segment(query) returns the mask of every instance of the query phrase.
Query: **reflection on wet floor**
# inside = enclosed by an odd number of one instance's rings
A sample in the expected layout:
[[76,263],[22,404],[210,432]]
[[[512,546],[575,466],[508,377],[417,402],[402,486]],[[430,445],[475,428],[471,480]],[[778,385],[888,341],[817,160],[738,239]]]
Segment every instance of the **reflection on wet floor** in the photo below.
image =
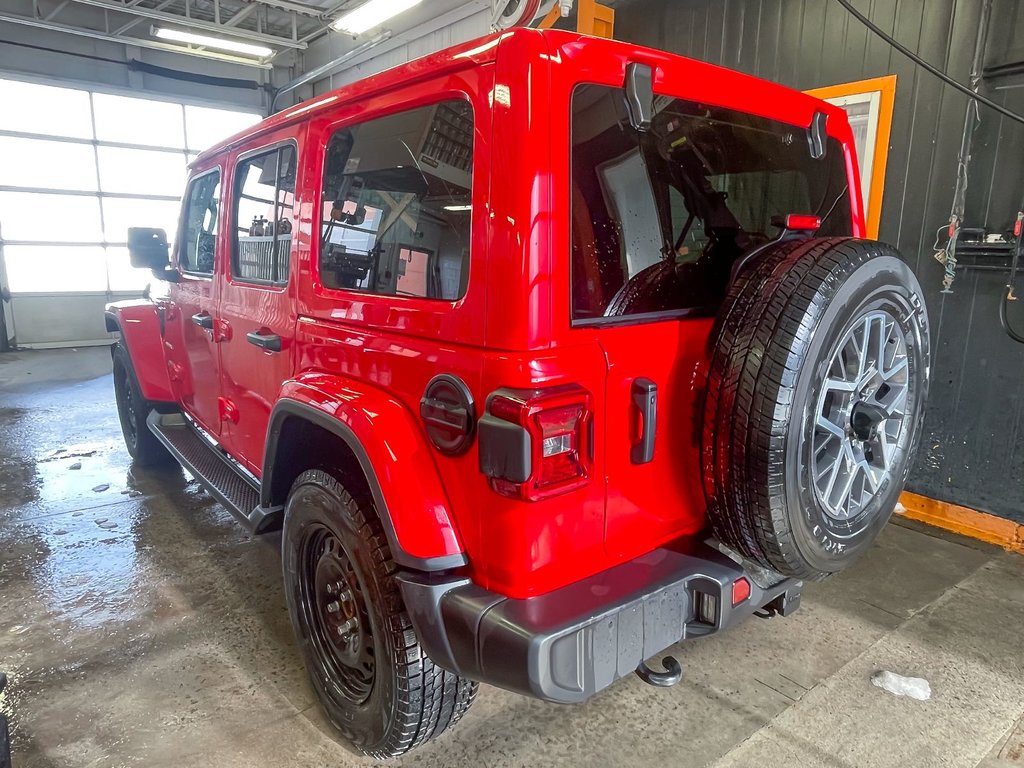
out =
[[[224,673],[255,691],[258,680],[287,676],[298,694],[281,698],[306,708],[312,703],[303,688],[302,671],[292,643],[279,585],[276,539],[255,541],[179,467],[134,473],[119,432],[108,374],[73,383],[37,381],[0,393],[0,668],[12,678],[3,706],[11,711],[17,765],[109,765],[122,763],[121,753],[140,756],[153,748],[140,737],[133,752],[137,729],[126,723],[105,734],[91,720],[125,720],[120,701],[143,696],[127,694],[136,683],[167,701],[181,695],[184,679],[196,690]],[[166,672],[168,691],[149,690],[145,678],[153,671],[135,666],[170,645],[182,655]],[[265,648],[250,629],[265,619],[273,625],[276,644]],[[60,728],[62,745],[37,745],[41,726]],[[177,714],[175,720],[209,719],[211,713],[193,696],[191,719]],[[120,691],[107,690],[109,708],[101,707],[108,680],[121,678]],[[61,705],[90,690],[89,706]],[[264,653],[284,656],[284,663],[263,664]],[[247,645],[248,659],[222,650]],[[72,690],[89,677],[94,685],[76,695]],[[147,703],[150,714],[162,711],[159,700]],[[241,604],[247,605],[249,615],[237,621]],[[205,663],[208,674],[192,685]],[[106,350],[84,352],[94,360]],[[248,641],[237,636],[249,628]],[[201,661],[204,654],[220,661]]]

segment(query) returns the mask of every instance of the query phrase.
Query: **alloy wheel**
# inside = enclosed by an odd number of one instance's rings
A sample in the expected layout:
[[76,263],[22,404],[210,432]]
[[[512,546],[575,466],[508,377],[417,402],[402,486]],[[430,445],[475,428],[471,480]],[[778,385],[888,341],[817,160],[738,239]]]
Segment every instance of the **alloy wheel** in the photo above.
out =
[[850,525],[864,514],[870,503],[891,479],[904,434],[908,400],[912,383],[906,337],[898,321],[885,309],[877,309],[856,318],[843,334],[828,366],[816,402],[812,433],[811,469],[816,495],[827,516],[834,521]]

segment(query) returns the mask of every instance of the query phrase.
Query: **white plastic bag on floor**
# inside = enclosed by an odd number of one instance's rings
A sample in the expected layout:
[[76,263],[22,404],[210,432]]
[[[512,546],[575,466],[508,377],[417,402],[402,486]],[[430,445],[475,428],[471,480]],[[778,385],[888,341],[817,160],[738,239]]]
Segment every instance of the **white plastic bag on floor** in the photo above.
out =
[[907,677],[888,671],[883,670],[875,673],[871,678],[872,684],[898,696],[907,696],[916,700],[923,701],[930,699],[931,693],[930,685],[926,679],[913,677]]

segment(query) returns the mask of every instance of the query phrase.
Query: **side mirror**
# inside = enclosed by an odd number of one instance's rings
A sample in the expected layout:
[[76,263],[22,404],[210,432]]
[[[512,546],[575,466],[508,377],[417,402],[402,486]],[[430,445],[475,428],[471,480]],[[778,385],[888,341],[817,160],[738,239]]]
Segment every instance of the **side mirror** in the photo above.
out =
[[170,251],[165,231],[161,229],[133,227],[128,229],[128,237],[127,242],[131,264],[134,268],[145,268],[162,271],[170,265]]
[[170,269],[170,250],[165,230],[155,228],[130,227],[128,231],[127,245],[129,250],[130,262],[133,267],[150,269],[158,279],[172,281],[178,275]]

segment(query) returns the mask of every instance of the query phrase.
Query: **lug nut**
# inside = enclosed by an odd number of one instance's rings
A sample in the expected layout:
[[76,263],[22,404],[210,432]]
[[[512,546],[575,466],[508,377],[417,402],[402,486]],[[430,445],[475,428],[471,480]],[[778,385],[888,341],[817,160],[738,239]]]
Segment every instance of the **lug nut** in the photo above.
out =
[[348,634],[356,627],[357,623],[355,618],[350,618],[339,626],[337,630],[340,636],[344,636]]
[[331,613],[337,613],[340,609],[340,605],[338,601],[333,601],[327,605],[327,610]]

